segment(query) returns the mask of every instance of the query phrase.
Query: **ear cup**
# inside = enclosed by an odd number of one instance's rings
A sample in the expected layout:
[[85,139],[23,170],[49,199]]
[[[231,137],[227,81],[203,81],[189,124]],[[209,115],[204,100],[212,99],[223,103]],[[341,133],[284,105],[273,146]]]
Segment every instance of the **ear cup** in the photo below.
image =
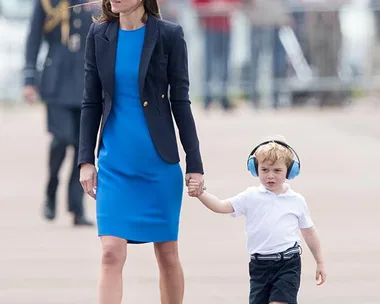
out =
[[255,157],[254,156],[250,156],[247,163],[247,167],[250,172],[252,176],[256,177],[258,176],[257,171],[257,162]]
[[287,179],[289,180],[293,179],[297,176],[299,175],[300,171],[300,165],[298,161],[293,160],[291,164],[288,169],[287,175]]
[[283,146],[291,150],[296,158],[298,160],[293,160],[289,167],[288,166],[287,171],[286,178],[290,180],[291,179],[293,179],[300,174],[300,160],[295,150],[290,146],[284,142],[277,140],[269,140],[271,141],[266,141],[261,143],[254,148],[250,154],[247,161],[247,168],[254,177],[258,177],[258,163],[256,158],[254,155],[257,149],[261,146],[266,144],[270,142],[274,142]]

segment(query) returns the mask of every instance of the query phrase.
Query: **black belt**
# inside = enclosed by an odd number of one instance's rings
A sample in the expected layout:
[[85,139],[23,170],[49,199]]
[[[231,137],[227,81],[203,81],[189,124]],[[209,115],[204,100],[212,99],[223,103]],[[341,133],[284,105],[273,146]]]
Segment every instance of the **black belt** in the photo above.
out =
[[273,261],[288,260],[302,253],[302,249],[298,244],[293,247],[290,248],[285,251],[278,253],[270,254],[266,255],[258,254],[256,253],[251,255],[251,260],[264,260]]

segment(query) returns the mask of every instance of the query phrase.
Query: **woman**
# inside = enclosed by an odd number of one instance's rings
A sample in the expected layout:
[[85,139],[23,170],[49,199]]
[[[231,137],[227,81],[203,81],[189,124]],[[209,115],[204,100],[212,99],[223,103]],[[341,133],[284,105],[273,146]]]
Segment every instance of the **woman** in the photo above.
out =
[[[173,113],[186,156],[186,183],[191,177],[203,182],[203,170],[196,128],[190,107],[187,50],[182,28],[176,24],[161,20],[156,0],[102,0],[102,13],[100,19],[91,26],[86,42],[85,63],[85,86],[81,120],[79,163],[81,170],[81,183],[85,192],[97,200],[98,233],[102,243],[102,260],[99,290],[99,304],[120,304],[122,299],[122,269],[126,259],[127,244],[153,242],[160,271],[161,303],[182,303],[184,286],[183,272],[178,255],[177,240],[183,188],[183,177],[179,162],[179,157],[172,117]],[[94,165],[94,153],[99,125],[102,118],[98,148],[98,174]],[[167,93],[170,84],[170,103]]]

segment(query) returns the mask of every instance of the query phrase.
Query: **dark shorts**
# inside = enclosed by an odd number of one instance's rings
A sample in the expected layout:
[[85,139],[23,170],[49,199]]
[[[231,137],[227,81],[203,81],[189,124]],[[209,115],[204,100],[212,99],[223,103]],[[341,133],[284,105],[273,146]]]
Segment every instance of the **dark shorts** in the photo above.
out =
[[251,260],[249,264],[250,284],[249,304],[267,304],[274,301],[277,302],[282,302],[292,304],[297,304],[297,296],[300,285],[301,267],[301,259],[299,255],[296,256],[288,260],[277,261],[257,260]]

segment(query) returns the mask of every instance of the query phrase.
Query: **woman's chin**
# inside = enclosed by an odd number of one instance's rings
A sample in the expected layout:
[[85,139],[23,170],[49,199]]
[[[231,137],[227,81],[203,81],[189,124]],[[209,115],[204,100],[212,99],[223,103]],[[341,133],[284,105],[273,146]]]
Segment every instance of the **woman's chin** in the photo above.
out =
[[120,12],[120,10],[116,8],[111,8],[112,13],[117,14],[121,13]]

